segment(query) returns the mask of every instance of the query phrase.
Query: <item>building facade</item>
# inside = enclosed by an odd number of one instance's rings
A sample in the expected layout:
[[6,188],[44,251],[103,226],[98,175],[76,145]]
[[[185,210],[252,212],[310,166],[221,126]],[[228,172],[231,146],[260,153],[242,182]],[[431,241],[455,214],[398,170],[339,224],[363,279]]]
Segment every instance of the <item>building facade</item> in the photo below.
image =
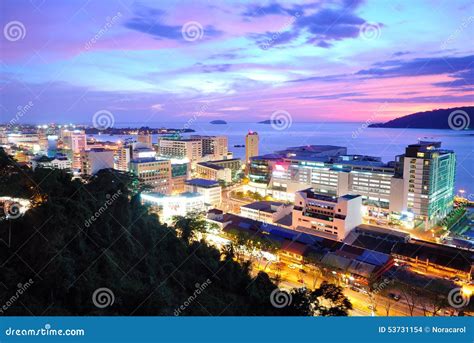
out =
[[149,186],[151,191],[163,194],[171,194],[172,189],[171,180],[171,161],[168,159],[142,158],[138,159],[134,159],[130,161],[130,172],[137,176],[140,183]]
[[295,203],[292,214],[292,223],[293,229],[315,235],[336,240],[341,241],[355,228],[362,223],[362,197],[357,195],[346,195],[338,197],[316,194],[313,189],[307,189],[296,193],[295,199]]
[[186,192],[194,193],[198,193],[204,196],[204,201],[206,206],[210,206],[215,207],[220,205],[222,201],[222,189],[218,182],[208,180],[204,179],[192,179],[186,181]]
[[245,140],[245,163],[247,166],[250,162],[250,159],[255,156],[258,156],[259,152],[259,137],[257,132],[250,132],[246,135]]
[[114,166],[114,152],[110,150],[102,149],[89,149],[91,150],[82,151],[80,154],[80,167],[82,175],[92,175],[96,174],[99,170],[106,169],[112,169]]

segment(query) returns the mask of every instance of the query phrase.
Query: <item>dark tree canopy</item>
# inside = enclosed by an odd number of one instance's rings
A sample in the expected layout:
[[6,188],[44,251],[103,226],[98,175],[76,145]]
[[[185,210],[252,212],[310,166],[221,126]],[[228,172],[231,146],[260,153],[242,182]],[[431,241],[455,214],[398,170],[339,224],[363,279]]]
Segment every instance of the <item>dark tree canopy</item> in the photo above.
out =
[[[103,170],[86,182],[72,178],[72,174],[59,170],[37,168],[34,172],[29,167],[19,166],[0,149],[0,194],[31,199],[33,207],[20,218],[0,221],[0,306],[8,303],[8,308],[0,313],[4,315],[173,315],[184,304],[188,304],[179,315],[309,315],[314,313],[308,309],[314,297],[304,292],[295,294],[295,306],[278,309],[271,305],[270,294],[277,286],[263,273],[251,277],[249,263],[238,263],[233,257],[232,246],[222,253],[204,242],[191,239],[202,227],[202,222],[181,218],[176,221],[177,230],[159,222],[159,218],[140,202],[136,180],[131,175],[113,170]],[[114,304],[101,310],[92,303],[93,292],[100,287],[110,288],[115,298]],[[324,314],[345,315],[339,309],[345,304],[336,290],[332,299],[337,306],[334,312]],[[31,279],[34,283],[15,299],[19,284],[23,285]],[[196,296],[196,289],[205,283],[207,287]],[[330,290],[321,290],[325,297]]]

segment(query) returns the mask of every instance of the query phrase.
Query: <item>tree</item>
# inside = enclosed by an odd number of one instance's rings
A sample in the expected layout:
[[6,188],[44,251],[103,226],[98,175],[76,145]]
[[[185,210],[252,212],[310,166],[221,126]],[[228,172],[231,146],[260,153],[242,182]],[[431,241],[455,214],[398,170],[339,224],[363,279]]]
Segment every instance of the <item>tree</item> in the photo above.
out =
[[321,286],[310,294],[313,300],[314,310],[314,314],[322,316],[348,316],[349,310],[353,309],[352,305],[348,298],[344,295],[342,287],[332,284],[328,283],[325,281],[319,285]]

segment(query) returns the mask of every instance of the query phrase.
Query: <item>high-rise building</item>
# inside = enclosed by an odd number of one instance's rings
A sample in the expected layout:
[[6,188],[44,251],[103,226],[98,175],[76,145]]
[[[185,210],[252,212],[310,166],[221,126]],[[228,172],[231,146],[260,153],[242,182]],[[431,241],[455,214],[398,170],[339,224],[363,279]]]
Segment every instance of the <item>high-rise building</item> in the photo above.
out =
[[358,195],[346,195],[339,197],[323,195],[315,193],[312,189],[306,189],[296,193],[295,199],[295,203],[292,214],[292,227],[296,230],[315,235],[336,240],[342,241],[349,233],[352,230],[362,223],[362,198]]
[[192,139],[201,140],[202,144],[202,156],[210,155],[210,159],[224,159],[228,154],[228,138],[225,136],[210,136],[192,135],[190,138]]
[[192,167],[196,163],[200,161],[202,157],[202,142],[200,139],[164,137],[159,139],[159,155],[164,157],[175,158],[186,158],[192,163]]
[[132,146],[130,145],[123,145],[117,150],[116,154],[116,158],[115,169],[126,172],[129,171],[129,164],[132,158]]
[[84,130],[77,130],[71,131],[66,129],[61,131],[62,140],[63,144],[63,148],[70,151],[71,156],[74,169],[81,169],[81,152],[87,149],[87,139]]
[[171,161],[168,159],[144,158],[130,160],[130,171],[137,176],[141,184],[149,186],[151,191],[166,194],[171,194],[172,189],[171,178]]
[[37,130],[39,149],[43,152],[47,152],[48,150],[48,139],[47,134],[48,128],[45,124],[45,126],[38,126]]
[[81,172],[84,175],[94,175],[99,171],[103,169],[112,169],[114,166],[114,151],[100,148],[96,148],[88,150],[84,150],[80,152]]
[[441,149],[441,142],[429,142],[421,141],[417,144],[409,145],[406,149],[405,154],[398,156],[399,166],[399,173],[402,172],[403,176],[403,206],[408,212],[412,212],[417,218],[425,221],[425,228],[429,228],[447,215],[453,208],[456,159],[453,151]]
[[246,135],[245,142],[245,162],[247,165],[250,163],[250,159],[255,156],[258,156],[259,152],[259,137],[257,133],[258,132],[250,132]]

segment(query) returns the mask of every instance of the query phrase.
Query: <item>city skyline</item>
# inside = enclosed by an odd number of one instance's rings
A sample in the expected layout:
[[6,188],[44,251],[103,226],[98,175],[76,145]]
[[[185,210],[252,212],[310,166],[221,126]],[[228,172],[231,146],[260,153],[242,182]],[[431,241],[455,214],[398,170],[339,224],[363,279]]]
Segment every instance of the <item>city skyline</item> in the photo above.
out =
[[172,3],[117,1],[94,3],[76,1],[71,3],[18,1],[2,4],[2,70],[0,118],[2,122],[9,122],[21,108],[29,107],[17,122],[33,123],[54,121],[91,123],[94,114],[103,110],[111,111],[116,123],[132,122],[186,122],[198,113],[201,120],[223,119],[230,121],[252,122],[268,119],[276,111],[287,111],[295,122],[322,121],[383,121],[419,111],[469,105],[474,94],[472,85],[473,49],[465,43],[473,29],[472,3],[467,2],[417,2],[408,6],[402,2],[346,1],[303,2],[299,1],[222,4],[188,2]]

